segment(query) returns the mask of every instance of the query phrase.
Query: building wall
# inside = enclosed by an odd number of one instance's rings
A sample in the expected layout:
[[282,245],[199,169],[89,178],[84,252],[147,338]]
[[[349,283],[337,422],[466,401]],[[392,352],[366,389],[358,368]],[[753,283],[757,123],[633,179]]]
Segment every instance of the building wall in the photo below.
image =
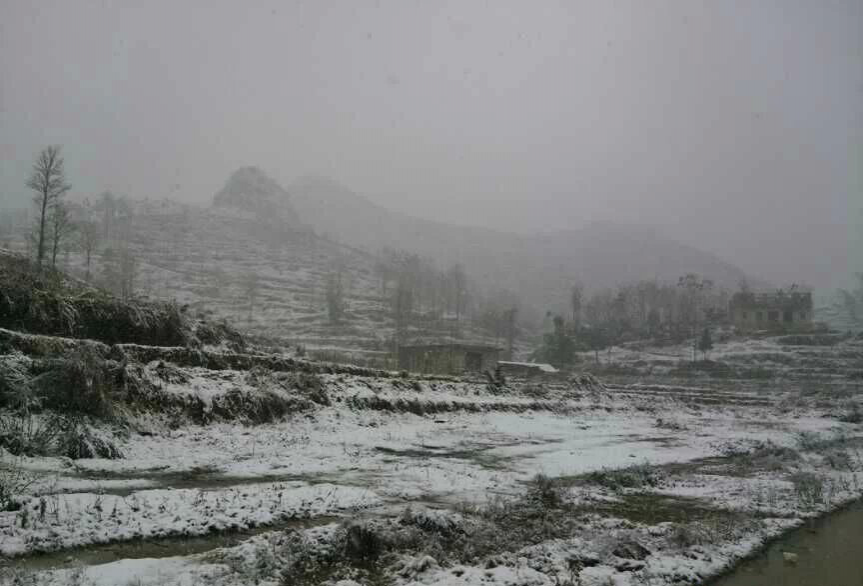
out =
[[399,352],[399,365],[401,369],[424,373],[454,373],[464,369],[464,355],[453,351],[452,348],[402,348]]
[[499,351],[495,350],[485,350],[454,346],[428,347],[407,347],[399,349],[399,369],[423,373],[458,374],[467,370],[472,371],[479,371],[494,370],[497,364]]
[[780,306],[771,306],[767,305],[755,308],[733,307],[730,312],[733,324],[739,328],[750,329],[764,329],[793,326],[807,326],[812,324],[812,311],[787,309]]
[[482,351],[482,356],[481,371],[494,371],[497,366],[499,358],[499,351],[495,350],[488,350],[483,352]]

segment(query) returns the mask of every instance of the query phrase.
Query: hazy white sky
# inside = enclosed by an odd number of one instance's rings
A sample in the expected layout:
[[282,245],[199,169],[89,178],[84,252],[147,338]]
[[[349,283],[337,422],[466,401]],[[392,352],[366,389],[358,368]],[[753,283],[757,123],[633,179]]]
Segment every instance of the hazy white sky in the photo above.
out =
[[94,194],[106,188],[133,195],[207,202],[236,167],[255,163],[287,186],[296,176],[312,173],[331,177],[385,205],[434,219],[524,231],[577,227],[595,219],[655,224],[671,236],[712,251],[765,278],[827,280],[861,265],[863,190],[863,1],[514,1],[179,1],[117,2],[0,0],[0,202],[25,202],[24,180],[35,153],[43,144],[63,144],[70,178],[78,194]]

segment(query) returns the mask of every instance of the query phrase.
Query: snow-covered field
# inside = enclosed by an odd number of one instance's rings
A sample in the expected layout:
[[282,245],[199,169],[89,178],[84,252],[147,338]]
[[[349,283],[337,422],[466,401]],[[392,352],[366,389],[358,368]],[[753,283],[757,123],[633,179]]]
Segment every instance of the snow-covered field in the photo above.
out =
[[[0,553],[8,558],[1,578],[10,584],[162,584],[550,584],[652,584],[699,583],[804,519],[825,512],[863,494],[863,428],[853,414],[863,399],[858,383],[787,385],[780,380],[757,385],[699,380],[684,385],[655,376],[630,384],[512,383],[498,395],[479,383],[377,378],[320,374],[330,404],[271,423],[248,425],[226,421],[197,426],[141,416],[137,431],[117,438],[123,459],[6,458],[37,479],[17,510],[0,512]],[[165,383],[164,393],[194,395],[210,401],[247,383],[244,372],[186,368],[186,382]],[[716,349],[723,356],[763,352],[805,359],[811,348],[764,348],[764,342]],[[840,361],[859,344],[831,348]]]

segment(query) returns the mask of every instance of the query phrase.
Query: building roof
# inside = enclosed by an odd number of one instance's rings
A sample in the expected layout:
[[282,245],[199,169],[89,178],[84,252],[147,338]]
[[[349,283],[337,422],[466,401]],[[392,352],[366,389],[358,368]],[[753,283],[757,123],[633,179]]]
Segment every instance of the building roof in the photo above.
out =
[[548,363],[519,362],[511,361],[499,361],[498,364],[502,366],[510,366],[521,367],[534,368],[546,373],[556,373],[560,371]]

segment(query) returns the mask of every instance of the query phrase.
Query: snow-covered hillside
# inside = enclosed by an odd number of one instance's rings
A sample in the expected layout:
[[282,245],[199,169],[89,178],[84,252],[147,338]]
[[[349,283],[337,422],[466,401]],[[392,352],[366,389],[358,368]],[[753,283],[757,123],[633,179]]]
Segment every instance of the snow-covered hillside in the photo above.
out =
[[[109,271],[122,272],[116,265],[126,249],[134,261],[133,293],[161,300],[172,300],[213,317],[228,319],[243,330],[322,351],[350,352],[353,359],[376,361],[379,365],[388,357],[395,326],[391,306],[392,287],[385,293],[375,269],[378,257],[317,233],[294,211],[290,194],[256,167],[243,167],[232,174],[208,207],[186,205],[169,200],[119,200],[109,210],[122,209],[111,224],[102,220],[108,208],[98,203],[88,212],[105,232],[91,261],[91,274],[98,285],[107,283]],[[453,334],[453,326],[444,319],[432,320],[425,318],[407,327],[410,335],[441,338]],[[338,275],[344,311],[335,324],[330,318],[326,297],[327,281]],[[81,277],[85,275],[85,256],[77,251],[60,256],[60,267]],[[460,335],[475,341],[483,341],[485,335],[464,322],[459,324]],[[17,249],[25,247],[22,236]]]
[[[245,329],[272,336],[325,345],[362,346],[387,337],[388,314],[372,272],[373,260],[370,256],[321,238],[310,232],[286,226],[269,226],[232,210],[214,207],[210,209],[189,209],[184,213],[138,213],[135,218],[132,246],[138,261],[138,289],[154,297],[173,298],[195,309],[230,319]],[[342,271],[347,310],[344,322],[338,326],[329,325],[325,297],[325,286],[328,273]]]

